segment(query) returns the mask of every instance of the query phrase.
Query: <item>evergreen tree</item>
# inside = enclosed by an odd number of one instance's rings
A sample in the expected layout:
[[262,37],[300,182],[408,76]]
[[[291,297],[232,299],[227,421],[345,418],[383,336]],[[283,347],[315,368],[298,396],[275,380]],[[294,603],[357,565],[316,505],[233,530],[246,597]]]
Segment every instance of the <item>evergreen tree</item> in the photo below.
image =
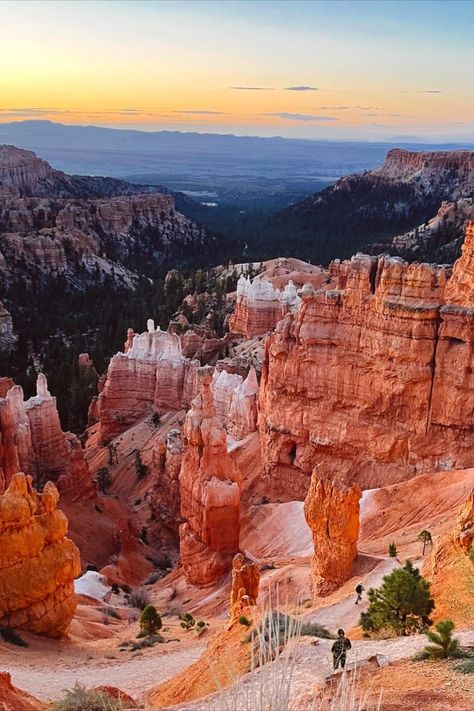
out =
[[403,567],[396,569],[383,578],[382,586],[377,589],[370,588],[368,592],[369,606],[367,612],[362,613],[360,623],[366,632],[379,631],[386,629],[393,630],[398,636],[402,636],[421,631],[430,624],[430,614],[434,608],[434,602],[430,593],[430,583],[420,575],[419,570],[414,567],[410,560]]
[[96,481],[100,489],[104,495],[106,494],[113,481],[108,468],[106,467],[101,467],[98,471]]
[[388,552],[390,557],[397,557],[397,548],[395,543],[393,542],[391,542],[388,547]]
[[418,539],[423,543],[423,547],[422,554],[423,556],[425,553],[426,545],[431,544],[432,542],[432,537],[429,531],[425,530],[424,530],[418,535]]
[[157,633],[162,627],[162,621],[161,617],[154,606],[149,603],[143,610],[141,614],[140,621],[140,627],[141,631],[147,635],[153,635]]
[[455,656],[459,651],[459,640],[452,637],[455,626],[454,622],[450,619],[444,619],[435,624],[436,632],[431,630],[426,630],[424,633],[432,644],[425,647],[425,651],[428,656],[434,659],[444,659]]

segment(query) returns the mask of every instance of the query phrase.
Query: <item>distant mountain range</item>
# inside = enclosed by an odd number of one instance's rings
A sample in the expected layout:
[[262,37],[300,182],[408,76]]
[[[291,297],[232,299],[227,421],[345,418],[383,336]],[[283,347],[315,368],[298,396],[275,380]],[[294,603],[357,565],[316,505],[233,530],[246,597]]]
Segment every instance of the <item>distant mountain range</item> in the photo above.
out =
[[[116,177],[137,177],[144,182],[162,183],[172,190],[213,191],[218,201],[229,194],[238,199],[238,193],[252,190],[263,193],[277,189],[300,195],[319,189],[321,180],[332,181],[341,176],[370,169],[381,163],[393,144],[349,141],[322,141],[209,134],[162,131],[149,132],[88,126],[65,125],[48,121],[20,121],[0,124],[0,143],[11,144],[38,152],[56,168],[72,174],[101,175]],[[407,144],[398,145],[412,150],[451,149],[470,146]]]

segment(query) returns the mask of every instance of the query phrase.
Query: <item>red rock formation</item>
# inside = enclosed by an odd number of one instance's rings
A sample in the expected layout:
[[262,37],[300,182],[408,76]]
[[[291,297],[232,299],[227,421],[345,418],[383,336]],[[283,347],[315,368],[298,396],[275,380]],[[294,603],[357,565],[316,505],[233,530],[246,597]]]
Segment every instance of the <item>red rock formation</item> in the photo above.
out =
[[246,562],[243,554],[237,553],[234,557],[232,564],[232,580],[230,600],[230,617],[231,623],[238,620],[239,616],[245,614],[248,608],[256,605],[258,597],[260,578],[260,573],[258,565],[252,562]]
[[73,616],[76,605],[74,590],[74,579],[80,572],[79,552],[74,543],[66,537],[67,529],[66,515],[57,509],[59,494],[52,482],[47,483],[42,494],[36,493],[32,486],[32,478],[18,473],[12,479],[6,492],[0,496],[0,626],[8,626],[57,638],[64,634]]
[[280,318],[282,311],[279,291],[274,289],[268,281],[256,279],[252,282],[241,275],[237,288],[237,300],[235,310],[229,321],[229,329],[231,333],[240,334],[248,338],[272,331]]
[[230,569],[232,558],[239,548],[239,525],[240,494],[238,485],[239,473],[227,452],[226,433],[220,420],[216,417],[211,387],[212,381],[212,368],[204,367],[198,370],[200,393],[195,399],[187,415],[184,428],[186,446],[180,471],[181,515],[186,522],[180,525],[180,558],[188,581],[198,585],[206,585],[214,582]]
[[357,543],[359,535],[359,502],[361,491],[357,484],[349,488],[338,480],[320,476],[315,469],[312,477],[304,508],[306,520],[312,532],[315,551],[311,569],[313,591],[315,595],[326,596],[339,587],[351,577],[353,563],[357,555]]
[[162,527],[172,532],[172,537],[177,539],[181,507],[179,477],[183,453],[182,432],[175,428],[168,432],[164,441],[160,439],[153,448],[152,461],[153,482],[150,497],[150,507],[155,518],[159,523],[159,536],[163,536]]
[[43,484],[48,480],[58,481],[60,487],[69,484],[76,495],[87,495],[93,492],[93,486],[80,443],[76,436],[62,431],[56,405],[56,399],[49,393],[45,376],[40,372],[37,382],[37,395],[24,402],[22,387],[12,386],[0,400],[0,494],[4,491],[15,474],[19,471],[24,471],[32,476],[35,482]]
[[257,400],[259,388],[255,368],[251,367],[245,380],[241,375],[230,373],[225,370],[215,371],[212,386],[215,407],[217,413],[230,435],[235,439],[241,439],[257,429]]
[[13,686],[11,682],[11,675],[8,673],[0,672],[0,707],[1,711],[46,711],[47,705],[41,702],[30,695]]
[[462,258],[457,263],[451,280],[448,268],[422,264],[408,264],[397,258],[357,255],[349,262],[331,264],[330,277],[337,280],[337,288],[316,291],[310,286],[301,289],[302,305],[296,314],[287,314],[268,341],[260,391],[260,431],[265,472],[271,494],[285,499],[305,498],[314,465],[330,466],[346,482],[357,481],[364,489],[400,481],[422,472],[468,467],[473,464],[474,426],[474,383],[472,373],[474,306],[469,288],[472,283],[474,231],[472,225],[468,230]]
[[474,543],[474,489],[473,489],[460,511],[456,520],[453,535],[453,540],[465,553],[469,553]]
[[155,330],[154,323],[150,318],[147,332],[134,336],[132,347],[125,353],[119,353],[112,358],[109,365],[106,382],[100,394],[94,411],[100,422],[100,437],[102,442],[106,442],[124,431],[144,417],[154,412],[173,409],[177,410],[189,407],[196,390],[196,373],[199,363],[183,357],[180,338],[177,334]]

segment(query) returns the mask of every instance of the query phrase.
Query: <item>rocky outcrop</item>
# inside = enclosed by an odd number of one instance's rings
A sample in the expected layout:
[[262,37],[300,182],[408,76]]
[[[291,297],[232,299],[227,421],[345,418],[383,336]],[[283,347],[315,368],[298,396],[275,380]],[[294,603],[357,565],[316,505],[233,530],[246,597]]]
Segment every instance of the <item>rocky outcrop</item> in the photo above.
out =
[[239,474],[235,465],[227,453],[226,432],[220,420],[216,415],[212,392],[212,367],[202,367],[198,372],[200,394],[194,399],[185,421],[184,431],[186,447],[183,456],[180,474],[181,515],[184,520],[179,529],[181,563],[188,581],[197,585],[206,585],[214,582],[230,569],[232,559],[239,547],[239,519],[240,507]]
[[473,464],[474,412],[472,369],[474,304],[472,300],[474,231],[471,223],[466,235],[463,256],[456,264],[452,278],[446,266],[409,264],[398,258],[357,255],[348,262],[334,262],[329,269],[337,288],[322,290],[305,287],[300,292],[303,302],[298,312],[287,314],[268,340],[261,384],[259,425],[265,473],[273,496],[284,498],[305,498],[312,469],[318,464],[331,467],[345,483],[358,482],[364,489],[401,481],[418,473],[454,468],[464,468]]
[[38,494],[32,487],[32,479],[20,473],[13,477],[6,492],[0,496],[0,626],[7,626],[57,638],[64,634],[73,616],[76,605],[73,581],[80,572],[79,552],[74,543],[66,537],[67,529],[67,518],[57,507],[59,496],[57,489],[51,482],[47,483],[42,494]]
[[230,373],[225,370],[215,371],[212,386],[213,395],[216,412],[224,424],[228,433],[236,440],[241,439],[257,429],[257,402],[259,387],[254,366],[249,369],[248,376],[244,379],[241,375]]
[[199,365],[198,361],[188,359],[183,356],[180,338],[177,334],[165,332],[155,328],[153,320],[149,319],[147,332],[134,336],[132,346],[124,353],[118,353],[111,359],[105,384],[98,398],[94,411],[100,422],[100,437],[102,442],[109,441],[149,414],[172,409],[176,410],[188,408],[196,392],[196,375]]
[[257,563],[253,562],[246,562],[242,553],[237,553],[234,557],[232,564],[232,581],[230,599],[230,617],[231,623],[237,620],[251,607],[256,605],[258,597],[260,578],[260,571]]
[[11,315],[0,301],[0,354],[3,352],[9,352],[13,347],[15,339],[13,332],[13,325]]
[[305,502],[304,510],[306,520],[312,532],[315,551],[312,561],[311,571],[313,591],[315,595],[326,596],[335,590],[351,577],[353,563],[357,555],[357,544],[360,526],[359,519],[359,502],[361,491],[358,485],[348,487],[336,479],[321,476],[316,469],[312,474],[311,484]]
[[174,427],[167,434],[164,440],[160,438],[153,448],[152,459],[153,485],[150,495],[150,507],[155,520],[159,522],[160,537],[163,528],[171,532],[173,539],[177,539],[180,519],[180,510],[181,504],[179,478],[183,453],[182,431]]
[[1,711],[46,711],[47,705],[39,701],[29,694],[13,686],[10,673],[0,672],[0,707]]
[[37,381],[37,395],[24,401],[22,387],[14,385],[8,389],[4,397],[0,397],[0,493],[4,492],[15,473],[22,471],[31,475],[36,484],[43,485],[49,480],[57,481],[60,487],[68,487],[78,496],[92,494],[93,488],[90,475],[79,440],[75,435],[62,431],[56,404],[56,399],[49,393],[45,376],[40,372]]
[[454,542],[467,554],[470,552],[474,544],[474,489],[473,489],[461,509],[456,520],[453,535]]
[[472,194],[474,187],[474,151],[446,151],[418,152],[395,148],[388,152],[383,164],[370,172],[374,175],[393,181],[416,182],[419,189],[435,190],[438,184],[451,183],[451,193],[453,197]]
[[269,281],[257,277],[252,281],[248,278],[240,276],[237,287],[237,300],[234,313],[229,321],[229,329],[232,333],[242,335],[249,338],[272,331],[284,313],[297,307],[299,302],[296,288],[291,279],[282,292],[277,288],[275,289]]

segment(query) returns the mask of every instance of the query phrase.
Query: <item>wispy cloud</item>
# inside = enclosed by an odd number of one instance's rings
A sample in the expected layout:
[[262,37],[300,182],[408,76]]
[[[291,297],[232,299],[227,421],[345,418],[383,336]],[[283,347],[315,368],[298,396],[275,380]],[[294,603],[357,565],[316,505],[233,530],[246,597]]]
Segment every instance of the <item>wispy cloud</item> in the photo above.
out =
[[440,94],[443,92],[440,90],[421,90],[416,93],[423,94]]
[[367,106],[361,106],[357,105],[353,106],[347,105],[341,105],[339,106],[319,106],[317,110],[364,110],[362,111],[377,110],[379,107]]
[[177,114],[181,114],[202,115],[223,115],[226,113],[221,111],[207,110],[176,110],[171,113]]
[[366,113],[362,115],[365,117],[381,117],[402,118],[413,118],[413,116],[397,113],[386,113],[373,112],[369,113]]
[[274,113],[266,113],[261,115],[268,116],[279,117],[279,118],[296,121],[301,121],[305,122],[318,121],[324,122],[325,121],[337,121],[338,119],[334,117],[317,115],[310,114],[306,114],[283,112],[276,112]]
[[285,87],[285,91],[309,92],[319,91],[317,87],[316,87],[305,85],[295,85],[293,86]]
[[245,86],[231,86],[230,89],[234,90],[255,91],[271,91],[275,89],[272,87],[267,87]]

